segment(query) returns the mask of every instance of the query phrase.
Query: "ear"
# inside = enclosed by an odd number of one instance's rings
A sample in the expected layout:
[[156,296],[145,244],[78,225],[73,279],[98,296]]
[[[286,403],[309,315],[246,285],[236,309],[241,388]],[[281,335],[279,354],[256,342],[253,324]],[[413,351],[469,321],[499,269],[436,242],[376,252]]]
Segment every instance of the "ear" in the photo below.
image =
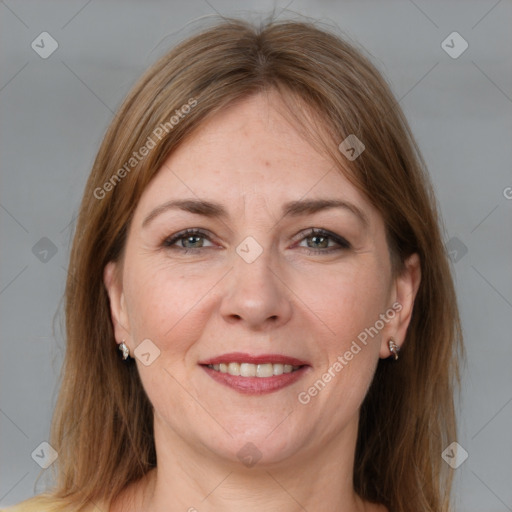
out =
[[380,357],[387,358],[392,355],[389,349],[388,342],[390,338],[400,347],[402,347],[405,339],[407,330],[411,319],[416,295],[421,281],[421,264],[419,255],[415,253],[410,256],[404,263],[404,267],[402,271],[394,280],[391,296],[393,300],[391,309],[395,311],[395,316],[391,319],[383,332],[383,337],[381,342]]
[[122,279],[116,262],[110,261],[105,267],[103,276],[103,280],[109,297],[111,317],[114,328],[114,332],[117,344],[119,344],[124,340],[127,345],[131,349],[130,329],[122,283]]

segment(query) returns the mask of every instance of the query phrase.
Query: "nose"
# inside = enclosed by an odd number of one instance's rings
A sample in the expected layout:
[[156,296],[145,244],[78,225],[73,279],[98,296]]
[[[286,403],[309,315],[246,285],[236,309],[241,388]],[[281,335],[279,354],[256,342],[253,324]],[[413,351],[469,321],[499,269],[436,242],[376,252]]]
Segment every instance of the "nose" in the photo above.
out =
[[234,256],[234,266],[224,282],[223,296],[219,312],[227,323],[244,325],[253,330],[263,331],[283,325],[292,317],[292,305],[290,300],[292,293],[287,286],[276,265],[272,265],[271,256],[268,250],[264,250],[262,254],[252,263],[248,263],[236,254]]

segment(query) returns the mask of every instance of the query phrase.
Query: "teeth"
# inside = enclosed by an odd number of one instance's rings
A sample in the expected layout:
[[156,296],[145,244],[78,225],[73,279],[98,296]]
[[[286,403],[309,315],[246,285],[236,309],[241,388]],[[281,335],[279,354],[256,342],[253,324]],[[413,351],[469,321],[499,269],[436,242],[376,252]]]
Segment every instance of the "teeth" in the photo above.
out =
[[257,377],[261,378],[270,377],[283,374],[284,373],[290,373],[300,368],[300,366],[294,366],[287,364],[276,363],[274,364],[271,363],[259,364],[230,362],[229,364],[224,363],[208,365],[208,367],[222,373],[227,373],[231,375],[246,377]]
[[228,364],[227,374],[228,373],[234,376],[239,376],[240,374],[240,364],[235,362],[232,362]]
[[284,365],[282,364],[277,363],[272,365],[273,367],[273,375],[279,375],[283,374],[284,370]]
[[249,365],[247,366],[251,366],[256,367],[256,376],[259,377],[269,377],[273,376],[273,364],[269,363],[267,364]]
[[241,364],[240,365],[240,375],[244,377],[255,377],[257,373],[257,369],[256,365],[247,363],[243,363]]

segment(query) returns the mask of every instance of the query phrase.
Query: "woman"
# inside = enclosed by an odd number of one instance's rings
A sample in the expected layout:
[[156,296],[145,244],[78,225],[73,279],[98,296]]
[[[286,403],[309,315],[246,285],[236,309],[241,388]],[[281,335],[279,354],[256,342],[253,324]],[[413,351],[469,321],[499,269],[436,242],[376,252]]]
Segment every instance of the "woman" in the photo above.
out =
[[11,510],[190,511],[317,510],[410,512],[450,510],[451,472],[440,454],[457,437],[452,393],[459,382],[458,358],[463,349],[454,289],[440,233],[435,201],[420,155],[403,114],[381,75],[362,53],[339,38],[306,22],[271,22],[257,29],[242,21],[228,20],[183,42],[155,64],[133,88],[107,132],[87,183],[72,249],[66,293],[67,351],[50,443],[58,453],[55,488]]

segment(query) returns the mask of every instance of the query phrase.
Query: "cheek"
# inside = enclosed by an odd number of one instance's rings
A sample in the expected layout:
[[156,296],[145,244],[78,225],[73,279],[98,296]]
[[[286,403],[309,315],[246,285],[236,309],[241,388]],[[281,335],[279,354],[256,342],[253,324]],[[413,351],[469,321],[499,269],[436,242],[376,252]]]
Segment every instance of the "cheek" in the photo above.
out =
[[389,279],[385,269],[381,267],[375,259],[369,255],[367,259],[357,265],[348,265],[336,272],[316,272],[315,276],[302,282],[302,296],[308,296],[307,304],[318,316],[318,322],[324,323],[329,329],[330,336],[326,336],[327,348],[332,357],[333,353],[343,353],[360,334],[370,327],[374,326],[380,315],[385,312],[388,306],[389,286]]
[[[300,403],[305,404],[320,416],[328,415],[332,423],[325,427],[325,435],[335,435],[341,425],[359,409],[366,395],[373,378],[379,358],[381,331],[372,330],[382,314],[386,311],[388,292],[385,274],[378,272],[378,266],[369,261],[367,265],[362,265],[345,272],[340,272],[336,279],[318,276],[316,292],[310,295],[312,308],[317,314],[320,320],[316,322],[317,333],[322,333],[318,338],[315,350],[319,364],[314,373],[301,390]],[[321,323],[329,327],[328,333]]]
[[[389,283],[387,270],[376,259],[370,255],[357,265],[348,265],[342,269],[333,277],[333,273],[317,273],[314,280],[316,287],[307,286],[302,289],[304,296],[307,292],[311,308],[318,316],[317,324],[318,342],[315,348],[317,360],[321,362],[303,389],[302,401],[312,400],[311,406],[321,411],[328,410],[334,425],[338,425],[359,408],[369,388],[378,362],[382,333],[380,329],[375,330],[375,324],[388,307]],[[322,325],[328,326],[329,330],[325,329]]]
[[[208,275],[194,276],[192,272],[180,272],[157,265],[152,267],[147,263],[133,270],[132,279],[127,282],[126,291],[130,298],[129,311],[131,332],[135,345],[146,339],[150,339],[159,350],[159,355],[148,367],[137,360],[138,371],[144,388],[153,405],[164,417],[169,418],[178,411],[184,416],[188,403],[187,396],[179,382],[186,382],[189,370],[190,362],[188,355],[204,329],[206,318],[201,312],[203,303],[209,291],[217,280]],[[188,390],[192,389],[189,383]]]
[[163,355],[177,359],[181,359],[187,348],[199,337],[203,326],[198,317],[198,313],[201,309],[201,303],[206,297],[209,291],[218,280],[210,273],[203,271],[200,275],[189,271],[179,271],[160,265],[152,267],[149,263],[138,267],[134,266],[131,275],[126,284],[126,291],[129,298],[129,306],[130,328],[136,344],[147,338],[151,339],[160,349]]

